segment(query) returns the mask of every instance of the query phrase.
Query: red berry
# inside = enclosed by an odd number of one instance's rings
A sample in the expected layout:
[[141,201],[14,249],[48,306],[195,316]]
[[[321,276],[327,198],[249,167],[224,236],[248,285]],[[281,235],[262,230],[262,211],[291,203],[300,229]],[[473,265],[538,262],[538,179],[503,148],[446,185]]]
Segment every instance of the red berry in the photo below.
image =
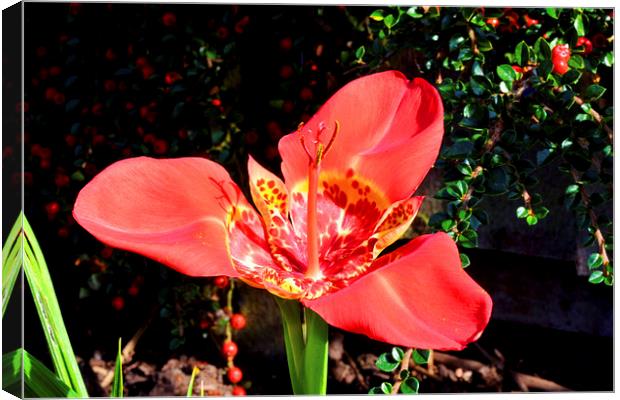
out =
[[163,15],[162,20],[163,24],[168,27],[173,26],[176,24],[176,16],[175,14],[171,12],[168,12]]
[[165,80],[166,84],[171,85],[182,78],[177,72],[167,72],[165,76]]
[[238,351],[238,347],[237,347],[236,343],[230,340],[226,340],[222,345],[221,353],[228,359],[231,359],[235,357]]
[[233,329],[238,330],[239,330],[243,329],[246,325],[246,320],[243,314],[233,314],[230,320],[231,325]]
[[236,367],[232,367],[228,369],[227,376],[230,382],[233,383],[237,383],[241,381],[243,377],[243,374],[240,368]]
[[64,227],[60,227],[57,232],[58,236],[62,238],[67,238],[69,235],[69,230],[68,228],[63,226]]
[[209,328],[210,324],[208,320],[206,319],[201,319],[199,323],[199,325],[200,329],[205,330]]
[[213,99],[211,102],[212,105],[216,107],[220,107],[222,103],[220,99]]
[[313,93],[311,89],[306,87],[304,87],[300,92],[299,96],[301,100],[306,101],[308,101],[312,99],[313,95]]
[[286,100],[283,102],[282,109],[285,113],[291,113],[294,109],[295,106],[293,102],[289,100]]
[[57,187],[62,188],[60,187],[65,187],[69,185],[70,181],[69,177],[65,174],[59,173],[57,173],[55,177],[55,183]]
[[60,105],[64,103],[65,102],[65,98],[64,94],[60,93],[56,93],[54,97],[54,103],[58,105]]
[[77,140],[76,136],[71,134],[67,134],[66,136],[65,134],[65,141],[67,145],[67,146],[72,147],[76,146]]
[[579,37],[576,43],[576,47],[584,46],[584,55],[586,55],[592,52],[593,48],[593,44],[592,43],[588,38],[584,37]]
[[229,281],[228,277],[224,276],[219,276],[214,279],[214,283],[217,287],[222,289],[227,287],[229,282]]
[[525,21],[527,27],[532,27],[530,26],[535,25],[539,24],[539,21],[535,19],[531,18],[526,14],[523,17]]
[[139,293],[139,289],[137,286],[133,285],[131,285],[128,289],[128,294],[133,297],[137,296]]
[[150,65],[146,65],[142,70],[143,77],[144,79],[148,79],[155,71],[154,70]]
[[116,84],[114,80],[109,79],[104,82],[104,90],[108,92],[112,92],[116,90]]
[[294,69],[289,65],[283,65],[280,69],[280,77],[283,79],[288,79],[293,76],[294,72]]
[[562,75],[566,73],[569,69],[567,61],[562,60],[558,60],[553,63],[553,72],[558,73],[556,74]]
[[105,57],[108,61],[114,61],[117,57],[117,56],[114,51],[110,48],[108,48],[106,52]]
[[52,87],[50,87],[45,90],[45,98],[48,100],[53,100],[56,94],[58,93],[56,89]]
[[281,49],[284,50],[289,50],[292,48],[293,44],[293,42],[291,38],[290,37],[286,37],[281,39],[279,44]]
[[552,58],[554,59],[558,58],[559,59],[563,59],[567,62],[570,57],[570,53],[571,54],[568,44],[558,44],[553,48],[552,53]]
[[115,296],[112,300],[112,306],[115,310],[120,311],[125,307],[125,302],[123,297],[119,296]]
[[110,259],[111,258],[113,254],[113,250],[111,247],[107,246],[102,249],[100,255],[101,253],[102,258],[106,259]]
[[225,39],[228,37],[229,33],[228,29],[225,27],[219,27],[216,34],[219,39]]
[[96,116],[101,116],[103,113],[103,104],[101,103],[95,103],[91,109],[92,114]]
[[180,129],[177,134],[180,139],[186,139],[188,136],[187,130],[185,129]]
[[49,74],[52,76],[56,76],[60,75],[61,71],[61,68],[57,66],[51,66],[49,70]]
[[157,139],[153,144],[153,150],[155,154],[162,155],[167,153],[169,148],[168,145],[167,141],[166,141],[162,139]]
[[245,396],[247,395],[246,390],[242,387],[238,386],[234,386],[232,390],[232,395],[235,396]]
[[600,32],[595,34],[592,38],[592,42],[594,47],[598,48],[605,47],[610,43],[608,39],[603,33]]
[[523,70],[520,66],[514,65],[512,65],[512,69],[516,72],[518,73],[522,73],[523,71]]
[[494,28],[498,28],[496,27],[499,26],[499,22],[498,18],[488,18],[486,21],[488,25],[490,25],[494,27]]
[[53,219],[56,215],[60,210],[60,206],[58,202],[54,201],[51,202],[46,204],[45,207],[46,213],[48,214],[48,218]]

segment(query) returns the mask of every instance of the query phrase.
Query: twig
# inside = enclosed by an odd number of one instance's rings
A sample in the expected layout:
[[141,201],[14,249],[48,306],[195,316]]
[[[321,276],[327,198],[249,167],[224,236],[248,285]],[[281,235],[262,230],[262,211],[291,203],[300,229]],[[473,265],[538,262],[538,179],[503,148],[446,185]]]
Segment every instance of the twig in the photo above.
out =
[[[597,242],[600,254],[602,258],[603,268],[603,272],[604,276],[608,276],[609,272],[607,268],[610,262],[607,252],[605,248],[605,240],[600,228],[598,224],[598,219],[591,205],[590,198],[588,194],[583,185],[578,185],[580,189],[580,193],[582,197],[582,201],[589,212],[590,221],[591,225],[594,230],[594,236]],[[571,167],[571,174],[575,182],[577,183],[579,182],[579,178],[575,169]]]
[[[571,389],[567,388],[552,381],[531,375],[517,372],[511,372],[512,376],[517,384],[522,390],[527,391],[530,389],[537,389],[549,391],[570,391]],[[482,370],[487,369],[490,367],[478,361],[460,358],[455,356],[440,352],[435,352],[436,361],[449,366],[453,367],[466,369],[480,372]]]
[[411,358],[413,350],[414,349],[410,348],[405,351],[401,364],[401,367],[398,374],[398,379],[393,386],[391,394],[397,394],[401,385],[403,381],[399,374],[403,373],[401,372],[409,369],[409,365]]
[[469,38],[471,42],[471,45],[472,51],[474,55],[478,55],[480,53],[479,49],[477,45],[477,40],[475,32],[471,25],[467,25],[467,30]]
[[[600,114],[592,107],[590,107],[588,113],[590,115],[596,120],[596,122],[600,124],[608,135],[609,141],[613,143],[613,131],[605,122]],[[585,103],[583,99],[575,95],[574,100],[580,107]]]

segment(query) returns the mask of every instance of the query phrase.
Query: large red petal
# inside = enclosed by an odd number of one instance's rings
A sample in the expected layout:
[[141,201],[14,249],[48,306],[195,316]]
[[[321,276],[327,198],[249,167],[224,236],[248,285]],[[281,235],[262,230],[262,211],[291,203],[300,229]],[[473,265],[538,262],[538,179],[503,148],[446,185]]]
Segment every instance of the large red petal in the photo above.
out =
[[319,314],[331,325],[381,341],[408,347],[449,350],[463,348],[469,343],[477,339],[487,324],[491,315],[492,303],[490,296],[468,276],[462,268],[456,245],[445,233],[420,236],[396,251],[377,259],[376,269],[356,281],[350,286],[328,295],[304,303]]
[[194,276],[237,275],[231,264],[229,254],[226,224],[233,209],[255,213],[223,167],[211,161],[201,158],[155,159],[140,157],[120,161],[105,169],[80,191],[75,204],[73,214],[78,223],[104,243],[150,257],[183,273]]
[[[280,140],[279,150],[283,160],[282,171],[290,191],[297,184],[305,180],[308,174],[308,158],[300,142],[300,135],[315,135],[321,126],[326,127],[320,139],[327,143],[335,129],[335,121],[339,122],[340,129],[330,151],[325,155],[321,167],[323,171],[339,171],[344,173],[350,170],[372,181],[394,202],[411,196],[435,161],[440,147],[443,133],[443,108],[440,96],[433,86],[419,78],[409,81],[400,72],[388,71],[367,76],[350,82],[332,96],[300,131],[287,135]],[[312,140],[305,140],[311,153],[316,151]]]

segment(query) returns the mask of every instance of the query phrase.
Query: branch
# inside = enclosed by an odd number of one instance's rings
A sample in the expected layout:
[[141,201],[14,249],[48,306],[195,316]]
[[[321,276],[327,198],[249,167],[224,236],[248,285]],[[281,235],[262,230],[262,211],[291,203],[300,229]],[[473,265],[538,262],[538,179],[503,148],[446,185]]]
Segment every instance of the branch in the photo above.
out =
[[[603,260],[603,272],[604,276],[608,276],[609,272],[608,273],[607,267],[610,262],[607,252],[605,248],[605,240],[601,230],[598,224],[598,219],[592,208],[589,196],[583,185],[578,184],[582,198],[582,200],[587,209],[588,209],[590,220],[591,225],[594,230],[594,236],[597,242],[600,254]],[[579,178],[575,169],[571,167],[571,174],[575,182],[577,183],[579,182]]]
[[[590,107],[588,114],[592,116],[596,121],[596,122],[600,124],[608,135],[609,141],[613,143],[613,131],[605,122],[603,118],[598,112],[593,109],[595,108]],[[580,106],[581,106],[585,103],[584,100],[579,97],[575,95],[574,98],[575,103],[576,103]]]
[[401,385],[403,381],[400,376],[401,372],[409,369],[409,365],[411,358],[413,350],[414,349],[410,348],[408,349],[407,349],[404,355],[403,359],[401,363],[401,367],[398,374],[398,380],[393,386],[391,394],[397,394]]

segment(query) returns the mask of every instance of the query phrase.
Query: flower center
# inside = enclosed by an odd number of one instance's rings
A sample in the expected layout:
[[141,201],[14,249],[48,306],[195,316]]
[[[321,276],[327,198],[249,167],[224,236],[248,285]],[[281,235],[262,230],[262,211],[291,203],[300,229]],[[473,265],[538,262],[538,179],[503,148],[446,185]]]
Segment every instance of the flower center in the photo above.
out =
[[[314,279],[321,279],[322,275],[319,264],[319,234],[317,218],[317,204],[318,184],[321,162],[324,157],[331,148],[338,133],[340,128],[339,122],[336,119],[333,132],[326,146],[321,139],[327,127],[324,122],[319,123],[319,128],[314,136],[313,141],[315,145],[315,155],[310,151],[306,144],[306,136],[302,131],[303,127],[303,123],[297,128],[300,135],[300,141],[309,159],[308,178],[307,224],[307,267],[305,276]],[[313,135],[312,130],[308,129],[306,135]]]

